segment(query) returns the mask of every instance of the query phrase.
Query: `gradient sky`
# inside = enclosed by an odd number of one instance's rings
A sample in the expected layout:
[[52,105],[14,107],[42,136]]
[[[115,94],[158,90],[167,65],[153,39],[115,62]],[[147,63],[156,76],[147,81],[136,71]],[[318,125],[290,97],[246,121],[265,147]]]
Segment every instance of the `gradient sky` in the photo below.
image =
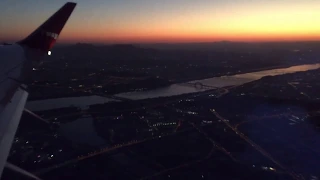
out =
[[[78,5],[64,29],[59,39],[60,42],[84,42],[127,43],[135,42],[139,43],[144,42],[202,42],[228,40],[231,41],[286,41],[309,40],[320,40],[320,0],[89,0],[77,0]],[[0,41],[11,41],[20,39],[27,35],[31,32],[50,16],[66,2],[65,0],[0,0]]]

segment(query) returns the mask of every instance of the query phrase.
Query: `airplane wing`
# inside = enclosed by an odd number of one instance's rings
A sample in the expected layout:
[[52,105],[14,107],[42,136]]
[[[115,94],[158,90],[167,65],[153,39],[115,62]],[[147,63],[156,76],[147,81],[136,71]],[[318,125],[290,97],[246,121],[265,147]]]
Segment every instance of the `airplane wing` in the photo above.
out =
[[0,168],[1,174],[6,163],[7,158],[11,147],[12,142],[14,137],[21,117],[28,95],[28,94],[23,87],[25,85],[19,83],[12,79],[6,78],[1,82],[0,87],[0,94],[2,95],[1,100],[0,109]]
[[31,73],[33,63],[38,60],[50,50],[56,41],[60,33],[76,5],[76,3],[68,2],[32,33],[29,36],[13,45],[1,46],[0,49],[0,179],[5,166],[17,172],[19,172],[27,176],[37,179],[36,177],[31,175],[25,171],[7,162],[7,158],[9,154],[12,143],[28,96],[27,88],[27,84],[28,77]]

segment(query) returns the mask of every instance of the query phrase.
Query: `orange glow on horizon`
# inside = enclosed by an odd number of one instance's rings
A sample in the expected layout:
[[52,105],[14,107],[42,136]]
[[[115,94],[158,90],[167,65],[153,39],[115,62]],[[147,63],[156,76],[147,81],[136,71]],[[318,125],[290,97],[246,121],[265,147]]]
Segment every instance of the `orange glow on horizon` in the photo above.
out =
[[85,36],[82,34],[67,34],[65,33],[62,38],[60,38],[59,42],[79,42],[110,43],[171,43],[176,43],[199,42],[205,42],[224,41],[247,42],[258,42],[281,41],[320,41],[320,33],[315,33],[311,34],[305,33],[296,33],[288,34],[290,33],[268,34],[270,35],[262,34],[247,33],[229,34],[220,34],[216,33],[208,34],[202,34],[200,35],[195,33],[193,34],[168,34],[145,34],[123,35],[117,35],[95,36]]
[[68,29],[70,30],[64,33],[62,40],[74,41],[79,40],[97,42],[204,42],[221,41],[225,40],[230,41],[245,41],[249,42],[266,41],[313,41],[320,40],[320,22],[319,24],[320,14],[316,5],[294,4],[290,6],[286,5],[284,7],[280,5],[276,6],[266,6],[258,9],[254,7],[247,6],[228,9],[228,11],[221,9],[217,12],[211,11],[198,12],[190,14],[179,14],[179,16],[169,17],[151,17],[151,19],[134,20],[128,21],[124,20],[114,21],[109,24],[101,25],[97,28],[93,29],[84,28],[80,31]]
[[[214,3],[201,6],[193,6],[181,8],[176,8],[172,10],[164,10],[157,8],[145,15],[145,12],[129,11],[124,11],[118,15],[116,11],[109,14],[102,8],[89,13],[81,9],[77,9],[59,38],[59,42],[86,42],[109,43],[153,43],[195,42],[230,41],[258,42],[273,41],[316,41],[320,40],[320,10],[319,12],[320,1],[305,0],[300,2],[291,0],[274,1],[270,1],[233,4],[231,3],[224,6],[215,7]],[[14,27],[8,27],[2,36],[8,39],[21,39],[31,32],[38,26],[38,22],[31,22],[27,21],[22,23],[20,28]],[[20,31],[23,27],[27,31]]]

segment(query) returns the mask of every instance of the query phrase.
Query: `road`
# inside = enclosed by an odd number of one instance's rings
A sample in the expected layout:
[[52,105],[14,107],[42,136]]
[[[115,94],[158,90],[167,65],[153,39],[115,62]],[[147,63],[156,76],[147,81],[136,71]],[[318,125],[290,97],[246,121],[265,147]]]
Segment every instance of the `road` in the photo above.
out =
[[234,161],[237,162],[237,160],[232,156],[230,152],[226,150],[223,146],[220,145],[211,138],[203,131],[193,123],[189,123],[201,134],[204,135],[206,139],[210,141],[212,143],[213,147],[209,154],[205,157],[208,158],[212,155],[214,148],[216,148],[224,153],[228,156]]
[[[259,122],[262,120],[269,120],[267,121],[275,120],[279,121],[279,118],[284,117],[286,117],[287,118],[282,120],[290,121],[288,120],[291,116],[292,118],[292,115],[297,116],[305,116],[307,115],[306,112],[298,113],[300,112],[295,113],[289,112],[291,113],[274,114],[272,115],[258,116],[254,115],[248,116],[248,119],[250,120],[243,121],[235,125],[234,127],[238,130],[239,126],[244,124],[252,122],[256,122],[260,124],[266,128],[271,130],[273,133],[277,133],[277,132],[271,125],[271,127],[266,125],[262,123]],[[300,139],[295,139],[295,143],[296,143],[303,146],[309,150],[315,153],[316,156],[320,157],[320,151],[318,151],[313,148],[312,148],[306,144]],[[317,114],[318,112],[319,111],[314,111],[312,112],[308,112],[309,116],[311,114]],[[275,135],[279,140],[279,141],[283,141],[282,138],[279,137],[281,136]],[[286,137],[285,135],[282,135],[282,137]],[[301,120],[297,120],[295,121],[299,121]],[[286,136],[288,137],[289,135]],[[291,146],[290,144],[289,146]]]
[[84,160],[101,155],[107,153],[127,147],[135,145],[149,141],[158,139],[173,135],[179,134],[180,133],[185,132],[190,130],[190,127],[189,129],[185,129],[180,131],[162,135],[160,136],[153,137],[142,139],[144,140],[135,140],[119,144],[113,146],[100,149],[94,151],[87,154],[81,155],[83,156],[78,156],[77,158],[65,161],[62,163],[46,168],[40,170],[33,173],[34,174],[39,175],[47,173],[55,169],[61,168],[68,165],[76,163],[80,161]]
[[277,165],[281,168],[293,178],[297,180],[304,180],[304,177],[299,176],[299,175],[294,172],[290,170],[275,159],[267,152],[257,144],[255,143],[247,137],[241,132],[239,131],[228,122],[228,120],[219,115],[214,109],[211,109],[211,112],[219,119],[224,123],[238,135],[253,147],[264,156],[266,157]]
[[48,124],[50,123],[45,119],[44,119],[31,111],[25,108],[24,111],[25,112],[26,112],[39,120],[40,120]]
[[[78,158],[74,159],[68,160],[60,164],[55,165],[47,168],[42,169],[34,173],[38,175],[46,173],[58,168],[60,168],[66,166],[70,164],[76,163],[80,161],[106,153],[134,145],[146,142],[146,141],[158,139],[166,136],[178,134],[178,133],[186,131],[186,128],[185,130],[179,131],[175,131],[172,133],[165,135],[143,139],[144,140],[136,140],[108,147],[94,151],[85,155],[79,156]],[[169,100],[165,102],[150,104],[148,106],[144,107],[140,107],[124,110],[127,111],[131,111],[138,110],[142,108],[152,108],[178,102],[179,100],[189,98],[184,96],[183,98],[178,98],[173,100]],[[82,115],[96,113],[102,113],[100,112],[92,112],[82,111],[76,113],[64,114],[60,116],[56,116],[51,118],[47,118],[50,120],[50,119],[66,117],[77,115]],[[213,91],[207,91],[199,93],[190,95],[192,97],[206,95],[214,93],[216,93],[217,89]],[[219,93],[217,97],[220,97],[225,94],[229,92],[229,90],[224,88],[223,87],[222,92],[217,92]],[[220,147],[218,148],[227,154],[233,159],[229,152],[227,151],[223,148]],[[212,139],[208,139],[214,144],[215,144]],[[177,127],[176,130],[178,129]]]

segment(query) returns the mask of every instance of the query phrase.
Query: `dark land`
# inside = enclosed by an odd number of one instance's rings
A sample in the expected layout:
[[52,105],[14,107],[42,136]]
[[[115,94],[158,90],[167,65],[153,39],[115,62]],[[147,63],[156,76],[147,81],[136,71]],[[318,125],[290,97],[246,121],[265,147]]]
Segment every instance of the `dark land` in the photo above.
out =
[[[28,114],[24,113],[10,153],[9,161],[45,179],[203,179],[309,179],[315,180],[320,178],[320,169],[318,165],[320,161],[320,92],[320,69],[309,71],[268,77],[235,87],[229,87],[176,96],[132,101],[131,100],[92,105],[86,109],[71,107],[35,112],[49,123],[43,122]],[[74,96],[93,95],[111,96],[117,93],[131,91],[143,91],[186,81],[218,76],[303,64],[319,63],[320,43],[315,42],[295,43],[274,43],[256,44],[221,42],[220,43],[191,45],[113,45],[107,46],[84,44],[56,47],[51,55],[33,74],[34,79],[30,88],[31,100]],[[25,179],[5,169],[4,179]]]
[[310,64],[320,62],[319,58],[320,52],[320,43],[316,42],[294,43],[267,43],[263,44],[247,43],[217,42],[217,43],[186,44],[176,45],[166,45],[162,44],[154,45],[102,45],[84,44],[80,43],[73,45],[57,46],[52,51],[52,55],[47,57],[42,65],[33,72],[29,100],[100,94],[110,95],[122,92],[139,91],[157,88],[167,86],[174,83],[178,83],[207,78],[271,69],[303,64]]

